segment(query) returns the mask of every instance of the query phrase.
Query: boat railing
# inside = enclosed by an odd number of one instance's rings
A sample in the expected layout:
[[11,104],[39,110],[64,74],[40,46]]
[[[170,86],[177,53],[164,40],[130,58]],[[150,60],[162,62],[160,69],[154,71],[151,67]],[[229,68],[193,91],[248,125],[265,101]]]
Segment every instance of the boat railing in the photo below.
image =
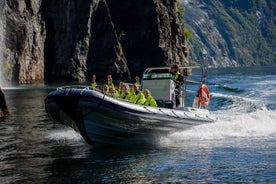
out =
[[[143,74],[147,74],[155,72],[153,73],[170,73],[170,67],[164,66],[166,67],[151,67],[146,69]],[[200,68],[200,66],[182,66],[184,67],[179,67],[180,71],[181,70],[187,69]]]
[[172,74],[168,73],[154,73],[150,74],[143,74],[143,80],[150,79],[171,79],[173,78]]
[[91,89],[89,90],[93,89],[92,86],[82,85],[74,85],[70,86],[63,86],[57,87],[57,90],[70,89],[74,88],[75,89]]
[[195,80],[188,80],[187,78],[186,83],[188,84],[192,84],[199,85],[203,82],[193,81]]

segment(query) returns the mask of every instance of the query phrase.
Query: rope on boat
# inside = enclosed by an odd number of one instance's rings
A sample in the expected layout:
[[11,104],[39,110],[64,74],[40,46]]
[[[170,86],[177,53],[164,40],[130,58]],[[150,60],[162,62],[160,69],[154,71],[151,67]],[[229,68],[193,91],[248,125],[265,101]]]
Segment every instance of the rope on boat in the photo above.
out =
[[[204,119],[204,117],[200,116],[197,114],[195,114],[195,118],[200,119]],[[194,117],[190,116],[184,112],[184,115],[189,118],[193,118]],[[213,121],[215,121],[207,116],[205,117],[208,119]]]
[[172,109],[172,113],[176,116],[174,117],[180,118],[182,117],[179,117]]
[[204,117],[200,116],[197,114],[195,114],[195,117],[200,119],[204,119]]
[[142,106],[149,112],[153,112],[151,111],[145,106]]
[[173,116],[169,114],[166,113],[160,109],[159,110],[159,111],[166,115],[170,117],[178,118],[182,118],[180,117],[176,114],[175,113],[172,109],[172,114],[176,115],[174,116]]
[[69,89],[65,89],[66,93],[65,96],[68,96],[70,91],[71,91],[70,87]]
[[206,118],[213,121],[218,120],[218,118],[214,119],[209,117],[210,116],[206,115]]
[[90,89],[88,88],[90,87],[86,87],[82,89],[80,93],[81,97],[83,93],[83,92]]
[[[164,112],[160,109],[159,110],[159,111],[166,115],[170,117],[178,118],[182,118],[176,114],[173,110],[171,111],[173,115],[174,113],[174,116],[173,116]],[[184,112],[184,115],[189,118],[191,119],[193,117],[191,117]]]
[[159,111],[168,116],[170,116],[170,115],[164,112],[160,109],[159,110]]
[[[197,118],[204,119],[204,118],[196,114],[195,115],[194,117],[193,117],[189,115],[185,112],[184,111],[184,116],[185,116],[190,119]],[[159,111],[168,116],[171,117],[182,118],[179,116],[172,110],[172,114],[174,114],[174,116],[168,114],[164,112],[160,109],[159,110]],[[208,118],[210,120],[215,121],[213,119],[207,116],[205,117]]]
[[102,99],[104,100],[106,95],[105,91],[103,94],[103,98]]
[[188,117],[189,118],[194,118],[188,115],[184,112],[184,116]]

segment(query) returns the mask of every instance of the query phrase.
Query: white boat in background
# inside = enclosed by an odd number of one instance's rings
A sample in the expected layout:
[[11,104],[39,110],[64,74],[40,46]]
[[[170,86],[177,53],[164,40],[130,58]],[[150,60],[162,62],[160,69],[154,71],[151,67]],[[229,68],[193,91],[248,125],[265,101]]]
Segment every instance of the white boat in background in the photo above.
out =
[[[201,109],[197,107],[184,107],[185,101],[184,99],[179,108],[174,108],[174,83],[168,67],[163,67],[159,68],[150,68],[144,71],[141,85],[142,89],[149,89],[158,102],[158,107],[154,107],[135,104],[121,99],[113,98],[100,91],[94,90],[89,86],[76,86],[60,87],[48,94],[45,100],[45,105],[46,111],[50,118],[56,122],[67,125],[80,133],[86,142],[93,145],[94,143],[107,144],[113,144],[117,145],[139,143],[149,143],[155,140],[161,136],[167,135],[171,133],[184,130],[196,125],[215,122],[217,118],[213,116],[207,109]],[[200,89],[200,95],[201,103],[206,105],[210,100],[209,92],[206,95],[203,84]],[[185,79],[184,87],[188,83]],[[188,66],[183,69],[189,69]],[[183,94],[186,88],[184,88]]]

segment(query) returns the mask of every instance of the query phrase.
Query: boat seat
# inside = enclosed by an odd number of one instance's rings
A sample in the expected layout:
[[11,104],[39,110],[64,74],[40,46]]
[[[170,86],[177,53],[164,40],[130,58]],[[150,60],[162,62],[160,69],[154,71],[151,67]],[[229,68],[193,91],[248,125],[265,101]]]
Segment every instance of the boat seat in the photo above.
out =
[[173,106],[173,101],[171,100],[167,100],[157,99],[156,102],[157,102],[157,106],[160,107],[171,108],[172,110]]
[[156,102],[158,107],[164,107],[164,100],[160,99],[157,99]]
[[164,103],[164,107],[167,108],[171,108],[172,110],[173,106],[173,101],[171,100],[165,100]]

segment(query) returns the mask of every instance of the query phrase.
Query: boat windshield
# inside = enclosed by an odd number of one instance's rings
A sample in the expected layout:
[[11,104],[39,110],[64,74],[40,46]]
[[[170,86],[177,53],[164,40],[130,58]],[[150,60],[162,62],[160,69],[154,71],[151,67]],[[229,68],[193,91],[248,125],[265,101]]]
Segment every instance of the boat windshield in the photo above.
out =
[[173,77],[171,73],[152,73],[148,74],[143,74],[143,79],[172,79]]

